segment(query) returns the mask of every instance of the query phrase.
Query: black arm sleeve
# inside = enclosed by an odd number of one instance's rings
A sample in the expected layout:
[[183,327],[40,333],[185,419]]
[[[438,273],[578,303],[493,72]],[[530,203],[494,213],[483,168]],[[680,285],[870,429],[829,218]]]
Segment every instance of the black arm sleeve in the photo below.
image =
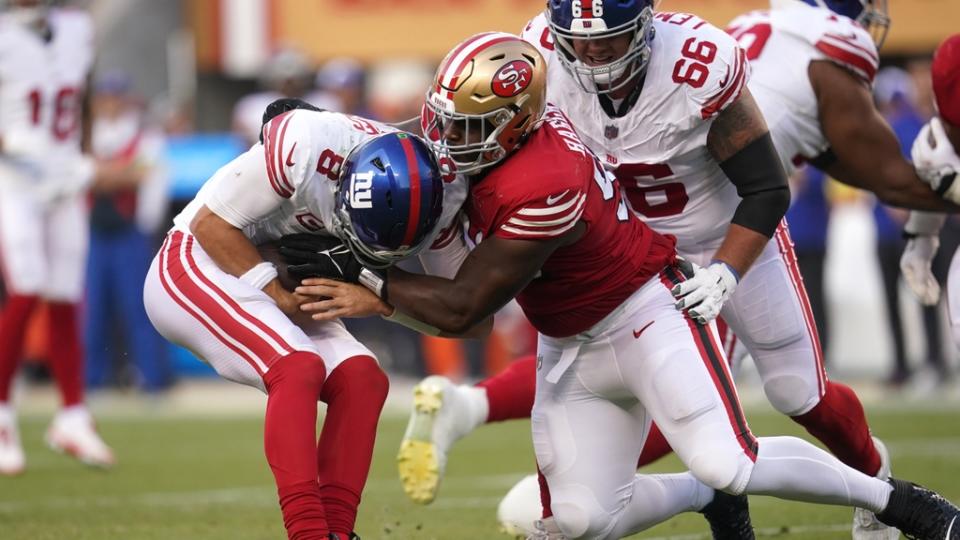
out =
[[742,201],[738,206],[731,222],[755,231],[771,238],[790,205],[790,195],[787,177],[773,144],[770,134],[766,133],[720,164],[721,168],[735,186]]

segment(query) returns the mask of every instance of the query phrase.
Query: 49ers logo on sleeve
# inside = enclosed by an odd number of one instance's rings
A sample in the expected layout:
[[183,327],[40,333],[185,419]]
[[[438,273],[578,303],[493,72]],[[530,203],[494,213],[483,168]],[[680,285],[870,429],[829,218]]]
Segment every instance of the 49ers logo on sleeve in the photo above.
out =
[[494,76],[491,83],[492,91],[498,96],[505,98],[514,97],[528,87],[532,79],[532,73],[533,69],[530,64],[522,60],[515,60],[501,67]]

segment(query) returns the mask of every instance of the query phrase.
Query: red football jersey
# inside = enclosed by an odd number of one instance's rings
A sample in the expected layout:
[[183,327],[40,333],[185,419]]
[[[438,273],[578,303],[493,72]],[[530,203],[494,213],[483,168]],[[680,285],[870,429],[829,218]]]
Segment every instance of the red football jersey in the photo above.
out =
[[610,313],[675,257],[674,241],[653,231],[628,210],[615,179],[604,171],[599,161],[580,140],[560,109],[548,105],[543,122],[518,151],[480,181],[473,184],[466,205],[471,240],[477,243],[492,235],[507,239],[546,240],[564,233],[581,221],[587,225],[586,233],[575,243],[560,248],[550,256],[535,279],[516,297],[529,320],[543,335],[565,337],[587,330]]

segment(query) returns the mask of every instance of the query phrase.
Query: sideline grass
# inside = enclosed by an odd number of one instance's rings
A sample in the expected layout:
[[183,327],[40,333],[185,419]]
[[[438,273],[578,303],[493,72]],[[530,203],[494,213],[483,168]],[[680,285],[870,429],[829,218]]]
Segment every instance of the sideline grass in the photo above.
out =
[[[101,420],[100,430],[117,452],[121,465],[110,473],[87,469],[44,448],[41,441],[47,418],[27,417],[20,424],[28,458],[28,471],[18,478],[0,478],[0,538],[7,540],[62,540],[281,539],[284,535],[270,475],[261,451],[260,419],[144,418]],[[406,500],[397,481],[393,459],[406,419],[390,416],[383,420],[370,479],[359,517],[358,532],[366,539],[475,539],[500,538],[495,521],[496,503],[515,481],[532,470],[533,461],[526,421],[484,427],[456,447],[438,501],[426,508]],[[892,451],[896,475],[926,484],[955,501],[960,501],[960,415],[956,411],[932,412],[885,410],[871,414],[874,431],[883,437]],[[849,538],[850,510],[752,497],[751,502],[755,524],[762,536],[816,539]],[[706,531],[699,515],[679,517],[642,534],[636,538],[697,537]],[[752,427],[758,435],[803,434],[791,421],[765,410],[748,411]],[[650,471],[679,471],[679,463],[672,458],[655,465]]]

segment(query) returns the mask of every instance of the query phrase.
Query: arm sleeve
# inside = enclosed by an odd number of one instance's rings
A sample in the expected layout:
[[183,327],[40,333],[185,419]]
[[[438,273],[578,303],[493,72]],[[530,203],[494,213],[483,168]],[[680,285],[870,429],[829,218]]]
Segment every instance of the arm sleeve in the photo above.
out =
[[587,195],[585,188],[571,188],[560,192],[533,199],[529,199],[513,207],[500,221],[496,227],[494,234],[499,237],[507,239],[538,240],[552,239],[563,234],[576,225],[583,214]]
[[263,146],[257,143],[252,148],[218,171],[212,180],[214,184],[206,204],[211,211],[232,225],[241,229],[263,218],[280,206],[284,198],[274,190],[268,181],[265,166]]
[[[683,85],[700,117],[705,120],[714,118],[739,98],[749,79],[750,69],[745,52],[732,37],[712,25],[705,24],[684,41],[678,57],[686,60],[687,64],[678,63],[676,69],[680,74],[686,65],[695,61],[697,56],[713,56],[713,60],[706,64],[708,68],[707,74],[700,85],[687,83]],[[713,55],[709,54],[712,45]]]

